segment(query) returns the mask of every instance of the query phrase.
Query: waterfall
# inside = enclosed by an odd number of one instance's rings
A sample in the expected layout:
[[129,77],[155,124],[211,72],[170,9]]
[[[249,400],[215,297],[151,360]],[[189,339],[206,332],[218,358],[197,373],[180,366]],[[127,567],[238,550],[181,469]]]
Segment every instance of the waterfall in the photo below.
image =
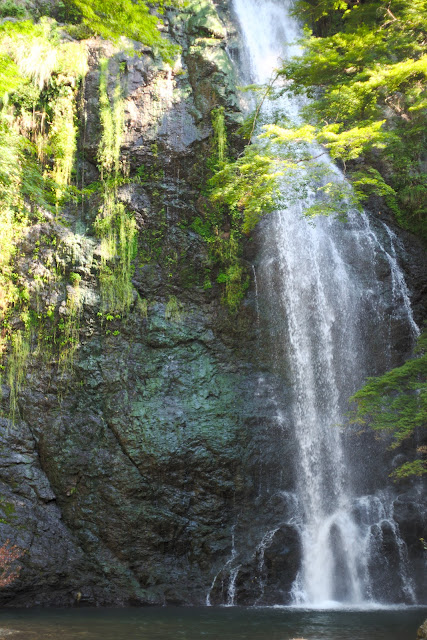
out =
[[[316,607],[332,603],[363,605],[374,600],[415,602],[414,590],[408,574],[405,547],[393,518],[392,499],[388,493],[372,486],[365,496],[352,475],[352,452],[341,432],[349,396],[361,386],[365,378],[391,365],[390,340],[390,304],[395,306],[394,318],[405,329],[411,343],[418,331],[412,315],[406,284],[396,258],[394,234],[386,227],[381,234],[373,227],[367,215],[349,209],[347,223],[323,216],[310,223],[302,214],[310,202],[309,198],[269,216],[259,224],[260,252],[256,267],[257,281],[257,303],[269,332],[273,365],[277,374],[285,378],[290,389],[289,421],[292,425],[296,446],[296,497],[299,507],[302,554],[302,563],[291,593],[293,604]],[[242,35],[252,82],[267,83],[281,59],[298,54],[299,25],[289,14],[290,0],[232,0]],[[387,572],[396,571],[396,567],[385,567],[380,561],[384,535],[396,549],[398,579],[392,596],[382,592],[377,580],[387,582]],[[379,267],[391,273],[393,299],[386,303],[382,298],[382,285],[378,275]],[[287,117],[298,121],[299,101],[284,97],[279,105]],[[344,179],[326,156],[324,161],[339,181]],[[273,108],[267,102],[263,109]]]

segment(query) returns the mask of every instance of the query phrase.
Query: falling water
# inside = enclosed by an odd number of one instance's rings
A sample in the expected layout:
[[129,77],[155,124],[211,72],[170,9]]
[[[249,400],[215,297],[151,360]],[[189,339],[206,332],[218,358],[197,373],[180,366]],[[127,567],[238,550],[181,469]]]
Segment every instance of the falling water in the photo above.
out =
[[[388,228],[382,231],[389,244],[387,252],[366,215],[349,210],[347,223],[323,217],[310,224],[302,213],[311,202],[306,200],[277,212],[260,224],[261,249],[257,267],[259,296],[264,297],[262,308],[271,337],[276,371],[286,378],[291,389],[290,418],[295,433],[297,456],[296,491],[301,519],[302,565],[292,590],[293,603],[315,606],[337,601],[358,605],[374,600],[376,592],[371,569],[381,554],[381,542],[384,531],[393,539],[398,560],[399,598],[408,602],[414,601],[414,592],[407,573],[405,549],[392,513],[391,500],[385,495],[358,496],[349,476],[350,463],[339,426],[343,423],[348,397],[361,386],[366,375],[373,373],[371,361],[376,358],[378,369],[390,365],[387,359],[389,336],[386,329],[389,310],[382,300],[382,285],[377,273],[378,265],[388,269],[392,282],[392,304],[399,307],[400,320],[408,333],[415,337],[418,330],[413,318],[406,285],[396,259],[395,245],[396,239]],[[233,0],[234,9],[239,22],[250,66],[251,80],[258,83],[268,83],[279,60],[299,53],[295,42],[300,34],[298,24],[289,15],[290,2],[286,0]],[[279,107],[289,119],[298,120],[299,102],[285,97]],[[323,161],[334,174],[336,182],[344,179],[326,156]]]
[[233,525],[231,532],[231,554],[223,567],[221,567],[214,577],[206,597],[206,606],[211,606],[211,595],[213,591],[220,574],[228,575],[228,581],[226,605],[231,606],[235,605],[236,581],[240,567],[240,565],[236,566],[233,564],[237,554],[235,543],[235,526]]

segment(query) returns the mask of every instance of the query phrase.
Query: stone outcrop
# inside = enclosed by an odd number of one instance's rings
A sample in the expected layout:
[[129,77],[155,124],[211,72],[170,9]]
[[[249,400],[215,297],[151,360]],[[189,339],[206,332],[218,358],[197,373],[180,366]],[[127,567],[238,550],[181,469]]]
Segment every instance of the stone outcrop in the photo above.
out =
[[426,640],[427,638],[427,620],[422,624],[417,633],[417,640]]

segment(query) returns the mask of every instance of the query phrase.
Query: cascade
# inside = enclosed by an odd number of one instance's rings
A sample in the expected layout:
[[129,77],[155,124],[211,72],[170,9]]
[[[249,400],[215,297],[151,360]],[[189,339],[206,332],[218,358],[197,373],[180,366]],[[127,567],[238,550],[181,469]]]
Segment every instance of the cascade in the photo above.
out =
[[[310,222],[302,214],[311,201],[307,199],[269,216],[259,224],[260,252],[255,266],[258,322],[262,321],[270,337],[272,366],[287,382],[290,392],[288,411],[295,441],[295,498],[298,504],[296,520],[301,539],[302,562],[289,597],[295,605],[318,607],[343,603],[353,606],[364,606],[374,601],[415,603],[414,589],[408,572],[406,550],[393,517],[392,496],[386,488],[356,478],[352,447],[340,430],[348,409],[347,398],[363,384],[365,378],[393,365],[391,342],[395,323],[408,335],[409,347],[418,333],[409,302],[408,290],[396,257],[396,237],[387,226],[376,225],[366,215],[349,209],[347,222],[322,217]],[[299,25],[289,14],[290,0],[233,0],[233,7],[240,27],[252,82],[266,84],[282,58],[298,54]],[[298,121],[299,102],[284,96],[278,106],[286,117]],[[378,272],[388,268],[392,282],[392,300],[384,301]],[[395,565],[389,567],[382,557],[385,536],[395,550]],[[263,550],[271,541],[275,531],[272,526],[260,543]],[[326,156],[323,160],[339,180],[345,179]],[[264,111],[274,107],[265,102]]]

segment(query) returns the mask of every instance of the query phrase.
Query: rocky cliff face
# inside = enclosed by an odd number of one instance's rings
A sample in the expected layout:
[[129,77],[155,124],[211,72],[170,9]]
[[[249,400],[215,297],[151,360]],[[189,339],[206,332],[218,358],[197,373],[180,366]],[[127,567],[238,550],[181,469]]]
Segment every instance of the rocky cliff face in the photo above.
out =
[[[250,481],[244,472],[247,436],[245,422],[255,411],[251,384],[258,372],[249,355],[254,337],[253,314],[249,303],[238,316],[231,317],[221,304],[219,286],[205,281],[212,267],[205,241],[188,227],[197,210],[204,165],[211,149],[211,110],[223,105],[230,125],[239,114],[232,64],[225,50],[226,28],[209,2],[199,2],[192,15],[170,15],[170,34],[182,47],[182,61],[171,71],[146,51],[131,56],[102,41],[88,41],[90,69],[85,82],[80,118],[81,174],[86,185],[98,179],[97,158],[101,132],[99,112],[99,59],[109,57],[110,95],[118,72],[125,92],[125,136],[120,156],[131,177],[139,169],[145,179],[121,185],[118,197],[135,216],[140,237],[134,277],[134,300],[127,318],[102,317],[97,276],[100,249],[92,230],[98,208],[90,199],[81,209],[66,211],[67,227],[54,221],[34,225],[22,244],[21,273],[46,272],[52,249],[46,238],[56,237],[66,272],[79,273],[83,302],[79,344],[72,371],[59,375],[55,364],[33,356],[19,402],[21,419],[13,426],[2,420],[1,496],[16,511],[2,532],[26,551],[19,581],[2,592],[2,602],[17,605],[52,604],[165,603],[204,602],[213,571],[227,561],[236,506]],[[7,406],[8,391],[5,386],[3,401]]]
[[[262,596],[267,603],[285,598],[299,566],[299,543],[296,531],[288,524],[293,507],[285,493],[274,488],[292,486],[292,437],[284,438],[276,397],[286,398],[285,382],[270,370],[264,344],[259,339],[253,282],[238,313],[232,316],[221,303],[221,291],[206,243],[189,225],[200,209],[204,165],[212,144],[211,110],[222,105],[231,137],[240,113],[234,71],[225,45],[235,37],[226,2],[218,3],[222,19],[208,0],[199,0],[189,14],[169,15],[169,34],[182,48],[181,62],[170,70],[145,49],[132,56],[101,40],[88,41],[90,69],[85,81],[80,110],[80,177],[85,188],[99,179],[97,159],[100,136],[99,99],[99,60],[109,58],[109,92],[112,97],[117,76],[125,93],[125,133],[120,160],[131,178],[119,185],[118,198],[135,216],[139,240],[133,280],[133,300],[127,317],[102,311],[98,279],[100,261],[99,242],[92,229],[100,205],[89,194],[80,205],[67,209],[62,222],[52,219],[34,225],[23,240],[17,270],[32,283],[29,273],[46,276],[54,259],[66,274],[78,274],[82,303],[79,342],[71,368],[58,370],[55,360],[33,352],[19,399],[20,418],[13,426],[7,418],[1,419],[0,496],[14,511],[2,525],[2,539],[9,538],[25,551],[20,578],[0,593],[0,603],[15,606],[42,605],[204,603],[208,594],[212,603],[226,602],[235,586],[239,603],[251,604]],[[406,263],[420,317],[423,306],[419,251],[409,242],[414,258]],[[408,524],[407,538],[415,548],[423,527],[418,512],[407,515],[408,501],[402,497],[402,521]],[[53,285],[42,289],[40,297],[60,307],[65,293]],[[256,242],[247,241],[246,258],[250,261]],[[3,405],[7,416],[8,387],[4,384]],[[384,288],[391,290],[390,274],[384,274]],[[237,559],[240,573],[229,579]]]

